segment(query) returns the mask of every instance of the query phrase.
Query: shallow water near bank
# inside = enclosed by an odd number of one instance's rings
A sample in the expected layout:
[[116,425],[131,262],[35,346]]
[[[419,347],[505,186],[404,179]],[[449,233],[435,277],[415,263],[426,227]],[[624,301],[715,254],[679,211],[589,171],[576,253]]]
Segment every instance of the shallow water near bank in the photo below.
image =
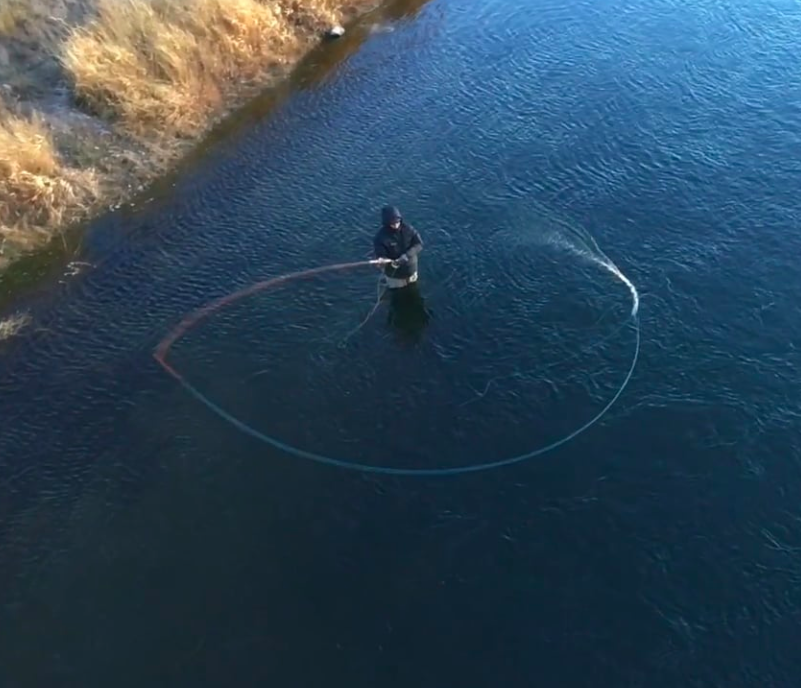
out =
[[[385,31],[362,30],[358,46],[309,75],[302,89],[252,105],[151,202],[110,215],[87,233],[80,255],[97,267],[43,289],[24,303],[37,325],[3,348],[0,452],[0,683],[15,686],[242,685],[793,686],[801,669],[795,639],[801,605],[798,418],[797,193],[799,132],[797,51],[801,12],[787,3],[575,2],[492,0],[480,6],[437,0],[404,17],[400,2]],[[374,269],[328,274],[251,296],[203,321],[175,346],[170,359],[200,390],[260,431],[302,448],[380,466],[468,466],[532,450],[567,434],[597,413],[621,386],[635,345],[629,292],[606,269],[569,249],[585,230],[639,290],[642,350],[634,378],[602,421],[559,450],[505,469],[449,478],[398,478],[334,469],[288,455],[243,434],[204,408],[154,363],[152,349],[188,311],[260,279],[369,255],[379,207],[395,202],[424,236],[420,288],[429,319],[390,319],[386,304],[351,337],[376,300]]]

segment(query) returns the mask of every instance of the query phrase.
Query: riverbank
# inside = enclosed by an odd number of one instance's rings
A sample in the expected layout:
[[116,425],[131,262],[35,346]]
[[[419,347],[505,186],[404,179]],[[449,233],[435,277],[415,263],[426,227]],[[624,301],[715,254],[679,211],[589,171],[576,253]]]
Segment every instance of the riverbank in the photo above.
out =
[[17,258],[58,239],[69,228],[123,202],[178,162],[218,121],[261,90],[286,78],[292,69],[332,26],[345,23],[380,4],[378,0],[63,0],[6,0],[0,10],[0,271]]

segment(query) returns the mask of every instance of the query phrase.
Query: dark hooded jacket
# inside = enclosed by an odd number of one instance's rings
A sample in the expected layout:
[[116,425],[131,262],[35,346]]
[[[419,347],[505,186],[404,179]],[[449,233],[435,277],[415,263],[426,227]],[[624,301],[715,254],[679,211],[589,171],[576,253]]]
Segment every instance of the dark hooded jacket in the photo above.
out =
[[[409,261],[395,268],[388,264],[383,272],[389,277],[400,279],[406,279],[418,271],[418,255],[423,247],[423,243],[417,231],[404,221],[398,209],[390,205],[382,209],[382,226],[374,238],[374,252],[376,258],[387,258],[391,260],[397,260],[405,253]],[[392,219],[400,219],[401,223],[396,230],[389,226]]]

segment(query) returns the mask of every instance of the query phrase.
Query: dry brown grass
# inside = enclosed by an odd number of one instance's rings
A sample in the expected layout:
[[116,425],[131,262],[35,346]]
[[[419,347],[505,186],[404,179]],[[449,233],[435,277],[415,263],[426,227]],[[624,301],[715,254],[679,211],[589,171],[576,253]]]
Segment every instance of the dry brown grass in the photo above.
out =
[[[43,8],[40,0],[4,0],[0,5],[0,36],[12,36],[22,28],[22,24],[31,19],[39,19]],[[36,20],[33,24],[40,24]]]
[[19,0],[7,0],[0,8],[0,36],[11,35],[17,27],[19,20],[25,9],[23,3]]
[[260,0],[99,0],[97,19],[72,33],[64,46],[63,61],[74,82],[76,92],[91,109],[103,116],[119,119],[125,127],[140,136],[196,136],[207,125],[210,115],[220,110],[223,100],[232,87],[261,82],[271,69],[295,60],[303,44],[301,29],[317,24],[321,26],[336,19],[331,0],[309,0],[294,2],[264,2]]
[[54,232],[90,209],[99,196],[99,187],[97,177],[93,170],[77,170],[64,165],[55,148],[51,134],[41,117],[34,116],[29,118],[15,114],[0,103],[0,243],[13,245],[18,249],[32,248],[51,238]]
[[23,37],[28,40],[37,42],[45,51],[51,49],[55,39],[69,29],[67,22],[72,17],[83,14],[90,5],[93,0],[1,0],[0,5],[0,37],[11,38]]
[[[284,75],[329,25],[340,21],[343,7],[376,5],[377,0],[0,0],[0,83],[6,82],[8,106],[4,106],[0,89],[0,269],[7,256],[44,244],[67,226],[104,204],[121,200],[130,190],[173,162],[183,150],[244,95]],[[58,83],[68,86],[74,99],[71,103],[54,95]],[[93,116],[81,120],[77,107]]]

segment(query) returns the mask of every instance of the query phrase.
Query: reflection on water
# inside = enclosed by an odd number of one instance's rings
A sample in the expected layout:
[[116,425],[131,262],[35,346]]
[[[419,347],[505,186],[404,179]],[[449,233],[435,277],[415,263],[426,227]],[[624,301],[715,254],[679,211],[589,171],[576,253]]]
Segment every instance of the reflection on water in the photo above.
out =
[[412,341],[420,341],[431,316],[424,299],[419,281],[400,289],[387,289],[387,296],[388,308],[387,321],[402,337]]

